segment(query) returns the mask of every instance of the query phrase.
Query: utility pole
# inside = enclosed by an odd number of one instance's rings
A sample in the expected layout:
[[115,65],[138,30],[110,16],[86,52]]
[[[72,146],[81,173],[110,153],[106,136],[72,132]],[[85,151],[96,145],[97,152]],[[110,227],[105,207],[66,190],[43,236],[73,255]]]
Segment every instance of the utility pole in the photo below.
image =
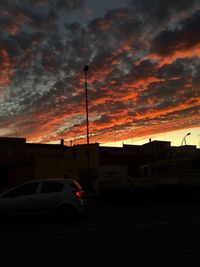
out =
[[89,137],[89,119],[88,112],[89,114],[88,109],[88,90],[87,77],[87,73],[89,69],[89,66],[87,65],[85,65],[83,71],[84,69],[85,77],[85,96],[86,112],[86,124],[87,128],[86,132],[87,136],[87,150],[86,148],[87,156],[87,173],[88,194],[90,197],[91,193],[91,188],[90,165],[90,161],[89,146],[90,142]]

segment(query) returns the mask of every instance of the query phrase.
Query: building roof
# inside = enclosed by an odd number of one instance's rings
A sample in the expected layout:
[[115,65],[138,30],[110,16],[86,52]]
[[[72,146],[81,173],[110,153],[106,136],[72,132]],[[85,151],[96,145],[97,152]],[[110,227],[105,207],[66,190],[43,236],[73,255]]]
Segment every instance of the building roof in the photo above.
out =
[[15,141],[22,142],[26,142],[26,138],[11,137],[0,137],[0,142],[3,141],[3,142],[8,141],[12,141],[17,142]]

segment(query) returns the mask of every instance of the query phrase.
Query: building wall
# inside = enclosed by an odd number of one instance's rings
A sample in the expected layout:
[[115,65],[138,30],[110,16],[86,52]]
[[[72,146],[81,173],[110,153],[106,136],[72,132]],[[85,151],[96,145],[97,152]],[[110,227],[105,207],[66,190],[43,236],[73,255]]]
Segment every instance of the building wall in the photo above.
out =
[[60,146],[43,145],[28,145],[27,150],[27,157],[33,160],[34,164],[34,179],[51,178],[76,178],[81,183],[84,188],[88,188],[88,179],[92,181],[96,179],[97,175],[97,171],[99,164],[99,144],[89,144],[89,158],[90,164],[89,169],[90,169],[88,178],[88,162],[87,145],[79,145],[70,147]]
[[32,144],[26,143],[26,139],[20,138],[0,138],[0,191],[11,186],[31,179],[50,178],[77,178],[86,189],[89,183],[93,183],[96,179],[100,179],[102,175],[102,168],[109,169],[112,171],[112,166],[116,166],[120,170],[126,169],[128,176],[137,177],[139,172],[140,166],[147,164],[163,161],[168,162],[174,161],[181,170],[185,172],[190,169],[196,169],[198,175],[200,165],[199,161],[200,157],[200,150],[193,146],[177,147],[171,147],[169,142],[154,141],[141,146],[126,145],[121,148],[109,147],[102,147],[97,143],[89,144],[89,157],[90,165],[88,174],[88,156],[87,145],[77,145],[70,147],[64,146],[63,143],[59,145],[39,144]]
[[18,174],[17,169],[23,168],[25,168],[21,166],[25,159],[25,145],[26,139],[22,138],[12,138],[0,137],[0,192],[12,185],[14,185],[16,180],[22,180],[22,176]]

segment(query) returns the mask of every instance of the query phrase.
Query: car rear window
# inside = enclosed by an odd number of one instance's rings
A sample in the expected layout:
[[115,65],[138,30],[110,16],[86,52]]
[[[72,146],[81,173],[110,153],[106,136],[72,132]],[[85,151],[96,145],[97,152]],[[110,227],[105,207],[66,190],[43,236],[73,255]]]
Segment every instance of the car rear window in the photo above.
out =
[[42,184],[41,193],[52,193],[61,192],[63,188],[64,184],[60,182],[45,182]]
[[71,181],[70,185],[71,185],[73,189],[78,190],[82,190],[82,188],[79,183],[75,181]]

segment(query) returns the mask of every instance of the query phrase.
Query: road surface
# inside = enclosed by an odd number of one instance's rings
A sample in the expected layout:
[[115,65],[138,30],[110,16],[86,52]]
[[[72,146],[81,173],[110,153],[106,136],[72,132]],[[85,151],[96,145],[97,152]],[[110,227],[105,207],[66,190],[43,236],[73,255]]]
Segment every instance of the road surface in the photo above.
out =
[[78,221],[65,223],[47,218],[25,218],[7,219],[1,222],[0,228],[1,244],[3,244],[3,252],[15,253],[20,257],[15,260],[23,259],[26,255],[31,262],[48,264],[54,262],[60,267],[62,261],[68,266],[100,266],[104,267],[132,266],[182,266],[195,267],[200,265],[200,203],[194,202],[181,202],[141,203],[121,205],[94,200],[90,200],[88,204],[88,214],[86,218]]

